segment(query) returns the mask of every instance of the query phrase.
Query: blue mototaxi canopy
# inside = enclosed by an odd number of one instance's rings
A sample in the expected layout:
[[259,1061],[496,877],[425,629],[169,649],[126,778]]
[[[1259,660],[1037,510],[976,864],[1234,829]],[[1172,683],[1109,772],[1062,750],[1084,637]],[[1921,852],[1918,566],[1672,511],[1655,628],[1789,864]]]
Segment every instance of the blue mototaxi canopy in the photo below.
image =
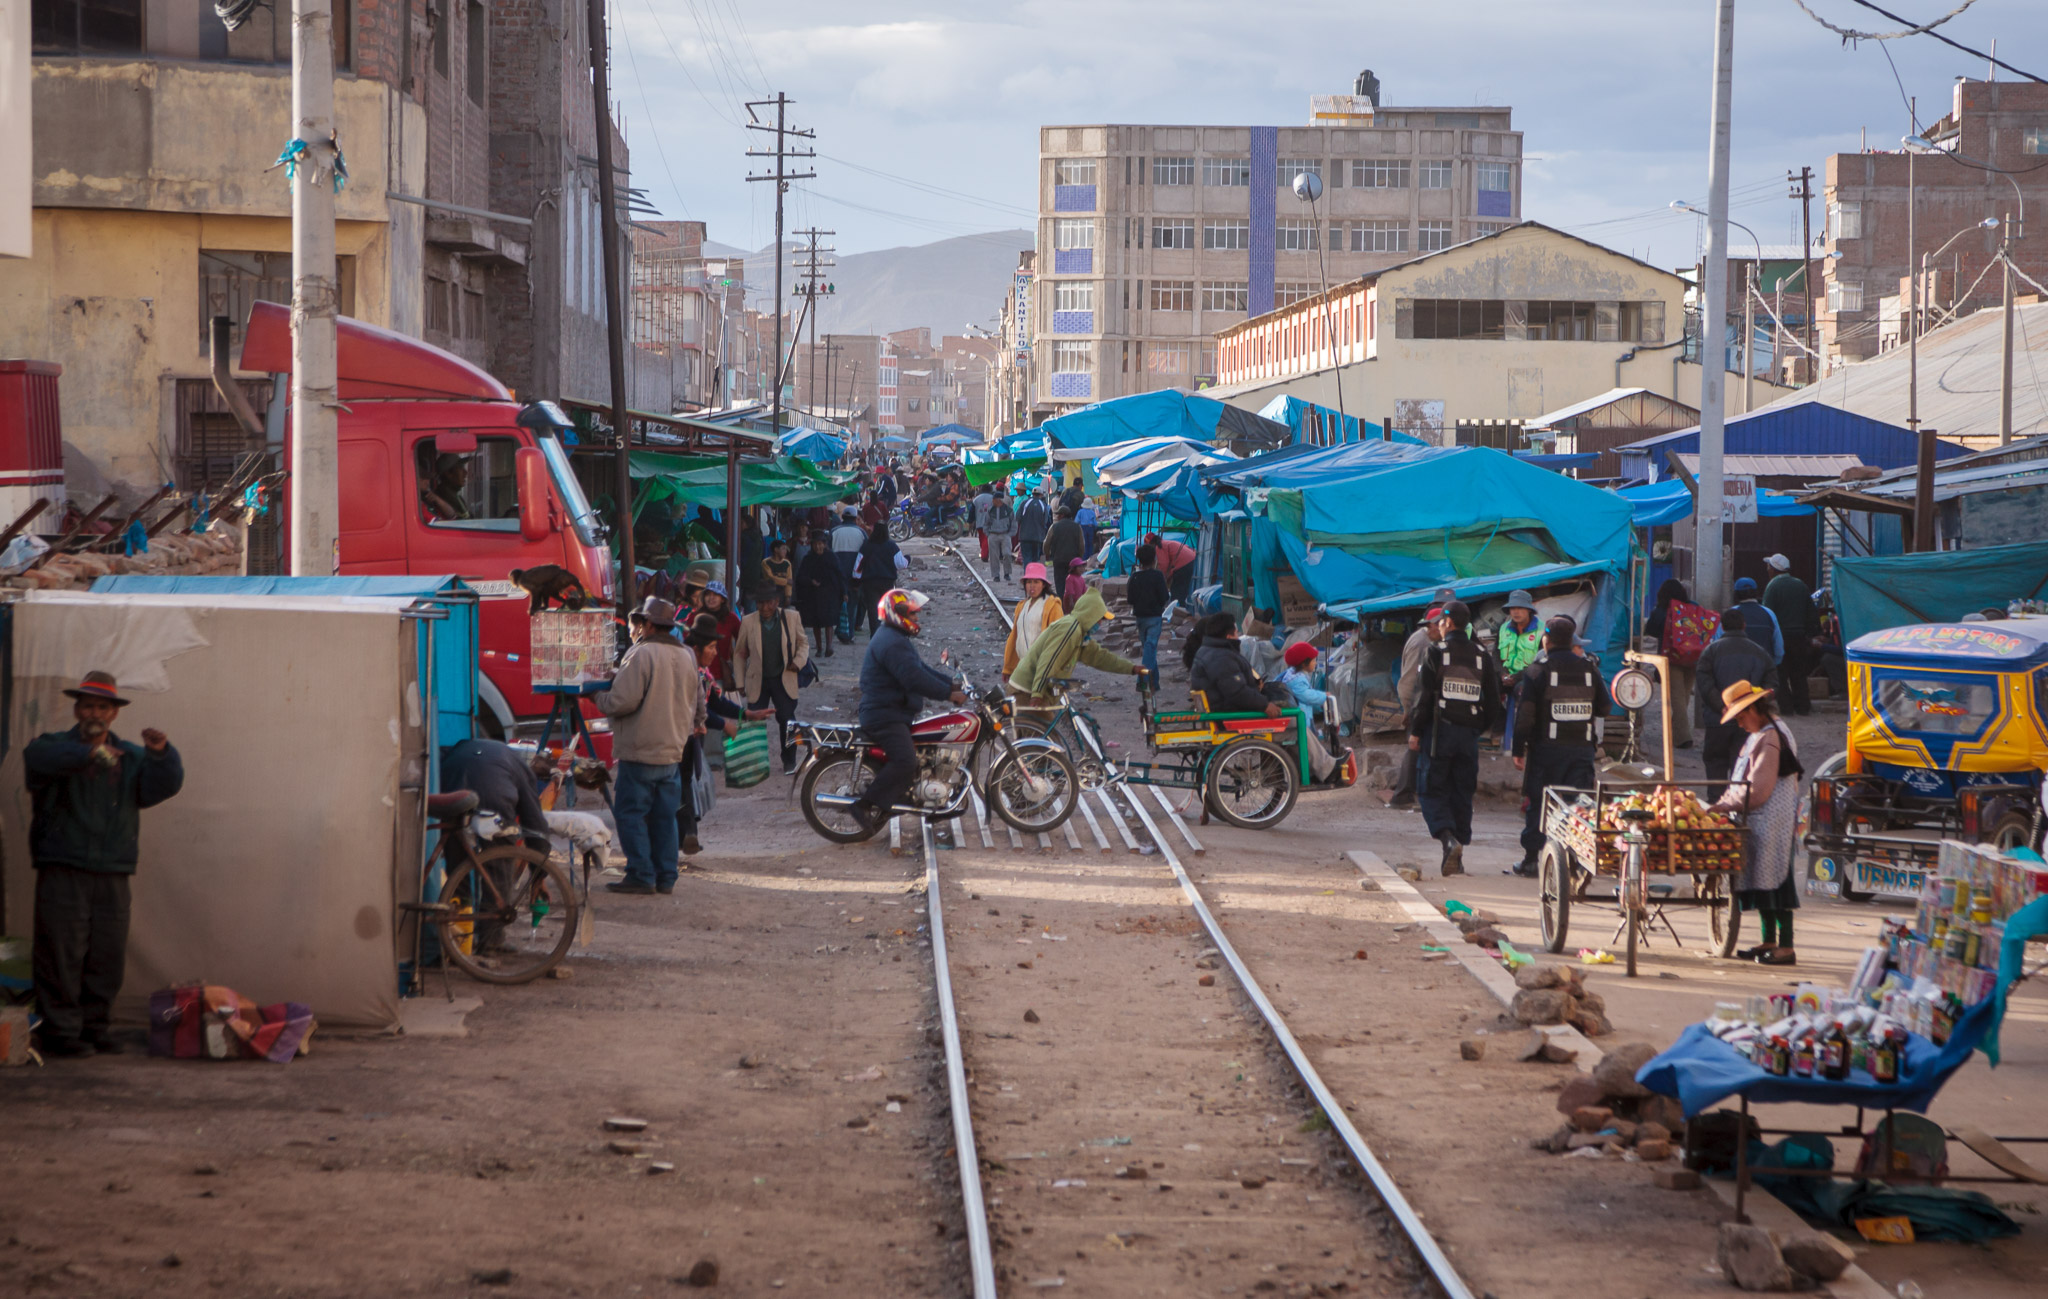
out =
[[[1670,479],[1659,482],[1620,489],[1616,494],[1629,502],[1634,512],[1634,526],[1640,528],[1666,526],[1692,516],[1694,512],[1693,497],[1682,480]],[[1758,513],[1760,517],[1806,516],[1814,513],[1813,507],[1799,504],[1792,495],[1768,489],[1758,489]]]
[[2048,664],[2048,618],[2035,617],[1995,621],[1918,624],[1889,627],[1860,636],[1847,646],[1847,658],[1854,662],[1933,669],[2023,672]]

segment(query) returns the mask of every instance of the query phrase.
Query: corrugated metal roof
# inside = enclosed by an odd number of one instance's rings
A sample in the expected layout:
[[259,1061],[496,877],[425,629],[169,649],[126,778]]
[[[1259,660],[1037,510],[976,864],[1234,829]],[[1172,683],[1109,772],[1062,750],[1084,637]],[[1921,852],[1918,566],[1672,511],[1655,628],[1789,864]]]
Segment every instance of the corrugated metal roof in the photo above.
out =
[[1587,412],[1627,398],[1649,392],[1647,388],[1636,387],[1632,388],[1613,388],[1599,395],[1547,413],[1527,422],[1524,428],[1535,429],[1548,427]]
[[[1917,439],[1911,430],[1813,400],[1788,404],[1780,403],[1725,421],[1725,454],[1855,455],[1864,464],[1890,469],[1913,464],[1917,456]],[[1699,448],[1698,427],[1655,436],[1616,449],[1625,477],[1650,479],[1665,473],[1666,452],[1696,453]],[[1937,453],[1943,460],[1966,454],[1967,447],[1942,441]]]
[[[1813,480],[1838,478],[1844,470],[1862,465],[1862,461],[1854,454],[1724,454],[1724,473],[1765,477],[1801,477]],[[1690,473],[1697,475],[1699,455],[1681,453],[1679,457]]]

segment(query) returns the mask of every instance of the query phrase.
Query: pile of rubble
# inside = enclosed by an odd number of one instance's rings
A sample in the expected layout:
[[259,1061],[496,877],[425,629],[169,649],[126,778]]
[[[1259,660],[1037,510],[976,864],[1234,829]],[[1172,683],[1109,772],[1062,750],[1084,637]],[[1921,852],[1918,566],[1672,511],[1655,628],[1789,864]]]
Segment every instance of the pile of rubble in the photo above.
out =
[[1565,1083],[1556,1106],[1568,1121],[1551,1135],[1532,1139],[1532,1147],[1561,1155],[1587,1149],[1618,1157],[1629,1151],[1639,1160],[1654,1162],[1669,1159],[1686,1120],[1678,1101],[1652,1092],[1635,1081],[1635,1073],[1657,1053],[1649,1044],[1635,1043],[1620,1046],[1606,1053],[1591,1073],[1577,1076]]
[[[1727,1222],[1720,1225],[1716,1258],[1727,1280],[1741,1290],[1753,1292],[1780,1292],[1810,1289],[1840,1277],[1854,1261],[1854,1253],[1847,1245],[1824,1233],[1808,1230],[1779,1233],[1752,1225]],[[1899,1294],[1908,1294],[1906,1285],[1899,1286]]]
[[239,535],[223,524],[207,532],[151,538],[148,551],[132,555],[91,552],[61,553],[42,559],[32,568],[0,577],[0,588],[85,590],[99,577],[122,574],[179,575],[236,574],[241,570],[241,549]]

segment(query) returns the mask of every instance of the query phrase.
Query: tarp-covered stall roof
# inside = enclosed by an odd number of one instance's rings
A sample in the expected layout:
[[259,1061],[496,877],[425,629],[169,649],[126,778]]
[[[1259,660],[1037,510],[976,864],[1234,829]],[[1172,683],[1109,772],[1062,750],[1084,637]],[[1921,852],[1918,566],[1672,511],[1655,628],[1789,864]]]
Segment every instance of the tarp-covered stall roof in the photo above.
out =
[[[1616,495],[1629,503],[1634,515],[1634,525],[1639,528],[1666,526],[1691,517],[1695,510],[1694,498],[1684,482],[1676,479],[1667,480],[1620,489]],[[1768,489],[1758,489],[1758,516],[1767,518],[1811,515],[1814,511],[1810,505],[1801,504],[1792,494]]]
[[1293,431],[1286,426],[1206,397],[1174,391],[1161,391],[1114,398],[1049,420],[1038,428],[1053,447],[1089,447],[1114,445],[1149,437],[1183,437],[1210,443],[1237,441],[1256,447],[1278,447],[1293,441]]
[[117,1019],[139,1024],[150,991],[194,980],[225,984],[261,1003],[304,1001],[330,1026],[391,1028],[398,1022],[400,953],[409,951],[396,902],[419,894],[424,785],[431,766],[411,598],[38,592],[13,605],[12,746],[3,771],[7,915],[29,917],[33,884],[26,839],[30,816],[20,753],[27,738],[72,725],[71,702],[60,693],[91,669],[109,670],[132,703],[116,722],[116,734],[132,738],[147,726],[163,730],[180,751],[186,779],[179,795],[142,813],[128,962]]
[[[1294,432],[1295,441],[1322,445],[1384,439],[1383,426],[1289,394],[1280,394],[1257,412],[1263,418],[1286,425]],[[1423,441],[1409,434],[1396,431],[1391,440],[1419,444]]]
[[[636,483],[635,516],[651,502],[666,499],[723,510],[727,504],[727,461],[722,457],[694,457],[647,451],[632,451],[629,458],[631,474]],[[755,461],[741,462],[741,506],[765,505],[799,507],[834,504],[850,492],[850,476],[825,471],[807,461],[781,457],[771,464]]]
[[2048,540],[1983,548],[1876,557],[1839,556],[1834,562],[1831,579],[1833,599],[1846,644],[1877,630],[1903,625],[1954,621],[1971,612],[2005,605],[2013,599],[2048,599]]

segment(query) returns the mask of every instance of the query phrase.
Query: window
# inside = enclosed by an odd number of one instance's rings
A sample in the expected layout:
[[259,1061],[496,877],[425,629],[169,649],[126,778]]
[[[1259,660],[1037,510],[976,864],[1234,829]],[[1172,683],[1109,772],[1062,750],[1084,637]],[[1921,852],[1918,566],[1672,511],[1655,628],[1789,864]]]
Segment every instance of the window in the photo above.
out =
[[485,105],[487,90],[488,55],[486,23],[486,9],[481,0],[470,0],[468,11],[466,70],[468,96],[475,105]]
[[1834,240],[1862,238],[1861,219],[1861,202],[1856,200],[1839,200],[1828,203],[1828,227]]
[[1419,223],[1417,249],[1422,252],[1440,251],[1451,246],[1452,240],[1452,223],[1448,221],[1435,221],[1425,220]]
[[1512,169],[1509,163],[1497,162],[1482,162],[1476,164],[1477,189],[1489,191],[1510,191],[1512,187],[1511,177]]
[[1276,173],[1276,182],[1278,189],[1284,192],[1290,192],[1296,175],[1305,172],[1321,178],[1323,174],[1323,164],[1321,159],[1298,159],[1282,158],[1277,160]]
[[1219,220],[1203,222],[1203,250],[1220,251],[1244,250],[1249,248],[1249,220]]
[[1202,310],[1208,311],[1244,312],[1248,310],[1248,284],[1244,282],[1205,282],[1202,286]]
[[1838,313],[1850,313],[1863,311],[1863,287],[1860,282],[1846,282],[1830,279],[1827,289],[1827,305],[1829,310]]
[[1895,733],[1971,737],[1981,735],[1998,710],[1997,686],[1963,677],[1945,676],[1918,679],[1888,676],[1875,682],[1878,710]]
[[1060,159],[1055,161],[1055,185],[1092,185],[1096,183],[1096,161],[1092,159]]
[[517,440],[509,437],[468,437],[476,449],[466,452],[440,452],[432,435],[416,442],[415,464],[422,521],[430,527],[516,533],[519,525],[516,465]]
[[2024,153],[2037,155],[2048,154],[2048,126],[2030,126],[2022,128],[2022,147]]
[[1164,281],[1154,280],[1151,286],[1150,306],[1152,310],[1185,312],[1194,310],[1194,281]]
[[1147,372],[1154,375],[1184,378],[1191,373],[1192,349],[1190,344],[1152,343],[1147,348],[1145,358]]
[[1497,234],[1509,228],[1512,223],[1494,222],[1478,222],[1475,227],[1476,235],[1480,237]]
[[1054,344],[1054,371],[1061,373],[1091,373],[1093,368],[1093,344],[1086,342],[1067,341]]
[[[32,51],[37,54],[134,53],[143,50],[143,0],[33,0],[31,5]],[[267,21],[273,16],[267,13],[258,16]],[[289,58],[287,20],[286,54]]]
[[1352,162],[1352,186],[1358,188],[1387,188],[1404,189],[1409,187],[1410,175],[1410,164],[1408,160],[1371,159]]
[[1275,282],[1275,309],[1285,308],[1312,297],[1319,291],[1315,284],[1303,282]]
[[1091,219],[1061,218],[1055,220],[1054,227],[1055,249],[1062,251],[1069,250],[1092,249],[1094,245],[1095,224]]
[[[201,249],[197,264],[200,348],[202,355],[209,354],[212,316],[227,315],[231,321],[231,341],[239,350],[242,330],[253,304],[260,301],[289,305],[292,297],[292,255],[288,252],[271,252]],[[355,315],[355,258],[349,254],[336,257],[340,315]]]
[[1425,160],[1420,165],[1419,189],[1450,189],[1452,182],[1452,163],[1447,160]]
[[1203,182],[1204,186],[1226,186],[1245,187],[1249,185],[1249,164],[1247,159],[1228,159],[1204,158],[1202,164]]
[[1155,219],[1152,228],[1153,246],[1158,249],[1190,250],[1194,248],[1195,224],[1192,219]]
[[1368,221],[1351,225],[1349,250],[1356,252],[1379,252],[1383,253],[1406,252],[1409,247],[1409,230],[1406,222],[1388,221]]
[[1154,185],[1187,186],[1195,184],[1195,160],[1190,157],[1174,158],[1155,158],[1152,163],[1152,181]]
[[1093,282],[1076,282],[1063,281],[1055,283],[1055,311],[1092,311],[1094,307],[1095,286]]
[[1275,224],[1275,250],[1296,252],[1315,251],[1319,248],[1319,224],[1311,220],[1296,218],[1281,218]]
[[918,413],[922,411],[923,407],[923,399],[918,397],[911,397],[907,399],[907,408],[910,413]]
[[1626,302],[1587,302],[1518,300],[1397,299],[1396,306],[1396,337],[1420,339],[1574,341],[1662,343],[1664,336],[1664,304],[1660,301]]

